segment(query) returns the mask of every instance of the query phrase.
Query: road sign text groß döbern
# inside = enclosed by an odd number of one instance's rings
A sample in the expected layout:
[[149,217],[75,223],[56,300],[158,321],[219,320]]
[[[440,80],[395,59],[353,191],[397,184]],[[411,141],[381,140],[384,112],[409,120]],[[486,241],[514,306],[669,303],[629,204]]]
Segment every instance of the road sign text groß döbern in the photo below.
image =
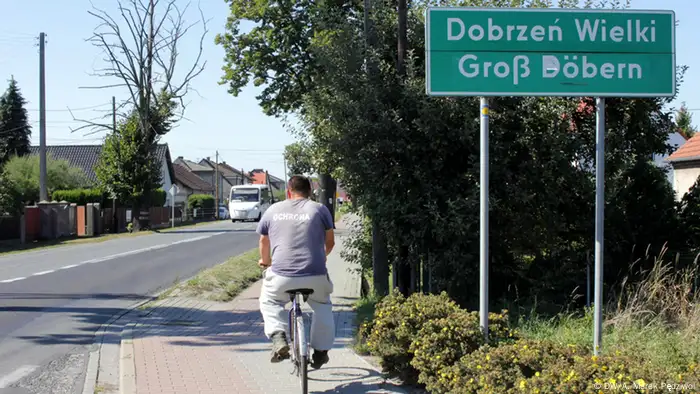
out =
[[[616,63],[606,62],[599,64],[589,61],[588,56],[566,55],[559,56],[555,55],[541,55],[541,79],[551,79],[557,77],[561,74],[565,79],[575,79],[579,78],[588,79],[599,77],[607,79],[642,79],[642,65],[634,63]],[[513,57],[512,62],[504,61],[497,62],[487,61],[479,62],[478,56],[471,54],[466,54],[459,59],[459,72],[468,79],[481,76],[485,78],[512,78],[513,85],[518,85],[521,79],[531,76],[530,61],[530,55],[517,55]]]
[[593,92],[601,95],[666,96],[675,93],[675,20],[672,11],[525,9],[430,8],[426,13],[427,94],[448,95],[485,95],[501,93],[511,95],[579,95]]

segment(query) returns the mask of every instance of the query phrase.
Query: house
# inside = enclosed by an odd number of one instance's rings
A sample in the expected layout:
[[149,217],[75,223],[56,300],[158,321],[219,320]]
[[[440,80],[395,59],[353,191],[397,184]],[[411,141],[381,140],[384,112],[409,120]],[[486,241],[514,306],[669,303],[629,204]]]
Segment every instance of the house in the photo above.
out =
[[696,181],[700,175],[700,132],[687,141],[668,157],[664,160],[671,165],[673,170],[673,188],[676,194],[676,199],[679,200],[685,195]]
[[182,164],[174,163],[173,165],[175,176],[175,183],[179,186],[179,191],[175,196],[175,206],[182,206],[186,205],[189,196],[195,194],[204,194],[213,195],[215,194],[214,187],[192,172]]
[[[238,170],[229,165],[225,161],[221,161],[218,165],[219,172],[222,173],[224,178],[232,185],[252,184],[253,179],[249,176],[242,170]],[[206,166],[210,167],[212,170],[216,168],[216,163],[214,162],[208,157],[208,158],[200,160],[199,165]]]
[[[654,155],[653,159],[655,164],[665,170],[670,184],[674,186],[674,172],[672,167],[667,159],[671,156],[668,154],[663,155]],[[667,140],[667,144],[673,147],[674,152],[676,151],[687,142],[686,137],[680,133],[676,132],[670,134]]]
[[[248,177],[241,177],[241,172],[223,162],[218,164],[218,171],[219,201],[224,203],[229,197],[231,188],[235,185],[242,184],[242,182],[251,179]],[[216,162],[212,162],[210,158],[203,159],[198,162],[187,160],[182,157],[178,157],[175,162],[194,174],[211,186],[216,191]],[[216,192],[212,193],[216,196]]]
[[[250,176],[253,184],[267,184],[266,174],[265,170],[261,169],[255,169],[250,172]],[[272,187],[273,191],[278,190],[285,190],[285,181],[268,173],[270,186]]]
[[[97,165],[102,151],[102,145],[52,145],[46,147],[47,154],[55,159],[62,159],[68,161],[71,165],[82,169],[90,183],[97,186],[98,180],[95,171]],[[158,144],[156,148],[156,157],[161,163],[161,185],[158,187],[168,192],[172,185],[175,177],[168,144]],[[39,146],[30,146],[30,154],[35,155],[39,155]],[[171,197],[170,193],[166,193],[166,201],[165,206],[171,206]]]

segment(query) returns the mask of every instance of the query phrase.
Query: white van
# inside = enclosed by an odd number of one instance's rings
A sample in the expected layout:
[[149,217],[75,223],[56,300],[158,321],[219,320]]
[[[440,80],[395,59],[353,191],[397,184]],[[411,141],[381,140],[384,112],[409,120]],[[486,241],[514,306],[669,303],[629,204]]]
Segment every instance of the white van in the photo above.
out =
[[229,200],[229,212],[232,222],[251,220],[259,221],[264,213],[270,206],[272,202],[272,193],[268,185],[252,184],[247,185],[238,185],[232,187]]

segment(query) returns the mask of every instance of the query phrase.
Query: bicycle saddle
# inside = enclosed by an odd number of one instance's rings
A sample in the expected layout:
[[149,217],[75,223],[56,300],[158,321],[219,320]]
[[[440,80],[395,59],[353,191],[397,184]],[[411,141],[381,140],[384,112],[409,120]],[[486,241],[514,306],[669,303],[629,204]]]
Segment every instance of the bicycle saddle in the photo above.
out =
[[286,291],[286,293],[291,295],[297,293],[299,293],[303,295],[303,296],[307,296],[313,293],[314,291],[311,289],[301,288],[299,289],[293,289]]

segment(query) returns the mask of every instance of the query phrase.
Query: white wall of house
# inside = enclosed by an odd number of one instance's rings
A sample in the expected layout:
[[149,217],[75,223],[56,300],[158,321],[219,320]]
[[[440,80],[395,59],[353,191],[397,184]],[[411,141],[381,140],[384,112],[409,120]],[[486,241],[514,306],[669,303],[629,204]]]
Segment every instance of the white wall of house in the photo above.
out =
[[178,188],[179,186],[179,191],[175,196],[175,205],[178,206],[186,205],[189,195],[193,194],[192,190],[181,183],[177,182]]
[[[678,190],[676,188],[675,175],[676,171],[674,171],[670,164],[664,161],[670,156],[667,154],[665,155],[654,155],[654,163],[658,166],[666,170],[668,180],[670,184],[674,186],[674,190]],[[686,142],[686,139],[678,133],[673,133],[668,136],[667,143],[673,147],[673,151],[675,151]]]
[[[229,198],[232,185],[220,172],[219,174],[219,184],[220,188],[219,193],[219,198],[221,202],[222,202]],[[214,181],[215,173],[211,171],[193,171],[193,173],[215,188],[216,186]],[[211,193],[214,195],[216,193]]]
[[686,162],[676,163],[673,170],[674,178],[673,187],[676,196],[676,200],[680,200],[689,190],[698,178],[700,175],[700,161],[693,161],[691,162]]
[[169,170],[167,160],[168,159],[164,158],[161,165],[161,170],[162,188],[166,193],[166,201],[164,206],[172,206],[172,196],[169,191],[172,186],[172,181]]
[[230,196],[230,192],[233,186],[230,181],[229,181],[225,178],[222,175],[222,179],[220,185],[220,203],[222,203],[227,200],[228,200]]

